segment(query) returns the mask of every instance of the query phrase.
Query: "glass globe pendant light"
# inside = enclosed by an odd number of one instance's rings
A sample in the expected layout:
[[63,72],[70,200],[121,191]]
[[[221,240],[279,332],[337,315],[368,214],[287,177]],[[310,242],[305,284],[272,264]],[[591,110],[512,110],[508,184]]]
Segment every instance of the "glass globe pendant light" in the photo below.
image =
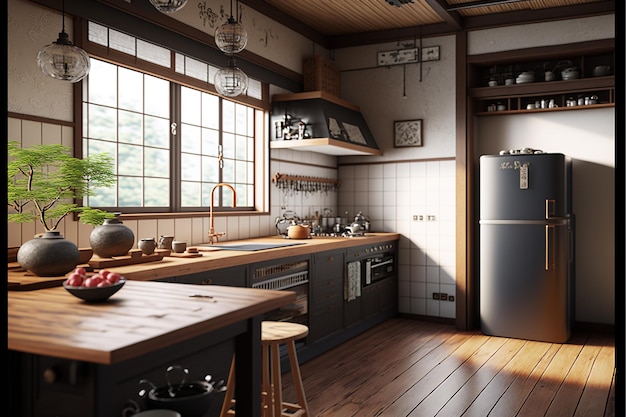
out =
[[163,13],[173,13],[178,11],[183,8],[186,4],[188,0],[150,0],[150,3],[158,10]]
[[82,49],[72,44],[67,33],[65,31],[64,16],[64,3],[63,1],[62,22],[62,29],[57,40],[39,50],[37,57],[37,62],[39,67],[43,73],[57,79],[67,81],[74,83],[79,81],[89,74],[90,66],[90,62],[89,55]]
[[215,75],[214,82],[215,87],[219,94],[229,97],[235,97],[245,92],[248,86],[248,76],[240,69],[236,65],[234,57],[230,56],[229,59],[228,66],[219,70]]
[[[232,0],[231,1],[231,12],[227,22],[217,28],[215,32],[215,40],[216,44],[221,51],[227,54],[233,54],[238,53],[245,49],[248,37],[246,30],[233,16],[232,9]],[[239,9],[237,1],[237,14]]]

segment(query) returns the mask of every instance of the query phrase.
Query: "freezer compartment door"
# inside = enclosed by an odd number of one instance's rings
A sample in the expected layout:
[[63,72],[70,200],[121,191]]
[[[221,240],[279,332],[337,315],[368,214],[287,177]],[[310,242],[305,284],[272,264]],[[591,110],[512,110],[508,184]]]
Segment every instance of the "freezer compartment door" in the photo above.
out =
[[572,300],[572,285],[569,266],[571,257],[570,246],[571,233],[567,224],[480,224],[480,304],[481,330],[486,334],[490,335],[559,343],[564,343],[569,339],[573,320]]
[[566,217],[571,211],[571,206],[569,189],[570,185],[570,169],[569,159],[562,154],[538,154],[531,155],[481,156],[480,161],[480,219],[496,220],[543,219],[554,217]]

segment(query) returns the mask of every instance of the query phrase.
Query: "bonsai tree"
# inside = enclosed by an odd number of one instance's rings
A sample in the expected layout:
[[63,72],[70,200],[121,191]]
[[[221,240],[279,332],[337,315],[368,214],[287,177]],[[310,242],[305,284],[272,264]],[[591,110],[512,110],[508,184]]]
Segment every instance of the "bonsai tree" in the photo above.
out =
[[90,188],[111,186],[115,181],[111,157],[104,153],[81,159],[72,157],[70,148],[58,144],[38,145],[27,148],[19,148],[19,143],[8,141],[8,177],[7,192],[9,212],[8,221],[19,223],[29,222],[37,220],[41,223],[46,231],[55,230],[63,218],[71,213],[78,213],[79,219],[83,224],[101,225],[105,219],[114,217],[113,213],[78,205],[77,201],[88,195],[92,195]]

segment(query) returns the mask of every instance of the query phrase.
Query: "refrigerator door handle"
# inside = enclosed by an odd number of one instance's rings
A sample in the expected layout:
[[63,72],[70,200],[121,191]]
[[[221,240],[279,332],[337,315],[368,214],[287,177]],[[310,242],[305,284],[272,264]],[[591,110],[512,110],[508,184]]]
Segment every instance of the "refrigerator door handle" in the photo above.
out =
[[545,218],[548,219],[552,218],[555,215],[556,211],[556,201],[552,199],[546,199],[545,202]]
[[555,237],[554,239],[555,227],[552,225],[548,225],[548,223],[545,227],[545,270],[548,271],[555,265],[551,262],[552,256],[550,256],[554,253]]

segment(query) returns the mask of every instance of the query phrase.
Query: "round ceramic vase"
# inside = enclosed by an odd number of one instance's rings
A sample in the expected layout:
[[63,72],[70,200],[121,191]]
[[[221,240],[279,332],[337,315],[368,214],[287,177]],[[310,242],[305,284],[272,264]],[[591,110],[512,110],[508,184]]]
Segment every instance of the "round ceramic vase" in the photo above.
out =
[[124,225],[119,219],[119,212],[115,217],[110,219],[105,219],[103,224],[94,228],[90,235],[90,245],[96,255],[103,258],[109,258],[115,256],[120,256],[127,255],[130,249],[133,247],[135,239],[134,234],[131,229]]
[[17,255],[17,261],[23,268],[41,277],[50,277],[61,276],[73,270],[79,262],[80,257],[80,253],[76,244],[66,239],[57,231],[49,231],[44,233],[41,237],[37,237],[24,243],[19,249]]

